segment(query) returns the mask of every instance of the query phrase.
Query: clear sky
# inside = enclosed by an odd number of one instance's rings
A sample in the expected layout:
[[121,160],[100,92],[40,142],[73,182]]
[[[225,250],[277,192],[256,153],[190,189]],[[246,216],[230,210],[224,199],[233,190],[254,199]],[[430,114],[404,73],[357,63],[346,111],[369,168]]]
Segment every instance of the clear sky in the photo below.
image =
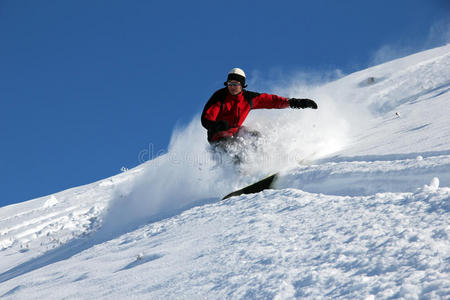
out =
[[174,126],[188,123],[200,111],[212,92],[222,87],[228,70],[236,66],[243,68],[249,76],[256,73],[261,80],[287,80],[297,72],[323,73],[339,70],[347,74],[387,60],[444,44],[449,41],[450,0],[386,0],[366,1],[356,0],[276,1],[168,1],[28,0],[0,0],[0,206],[36,198],[118,174],[122,166],[132,168],[139,164],[139,154],[150,148],[155,153],[166,150]]

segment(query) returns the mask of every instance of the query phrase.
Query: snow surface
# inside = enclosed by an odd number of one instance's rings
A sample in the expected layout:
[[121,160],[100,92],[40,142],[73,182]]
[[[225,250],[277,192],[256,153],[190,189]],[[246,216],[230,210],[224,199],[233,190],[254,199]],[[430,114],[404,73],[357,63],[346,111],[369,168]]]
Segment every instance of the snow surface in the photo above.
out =
[[[121,298],[152,299],[259,299],[337,298],[356,299],[450,299],[450,247],[449,243],[450,173],[450,44],[364,70],[326,84],[312,86],[299,83],[275,89],[280,95],[317,98],[319,110],[264,110],[252,112],[245,125],[262,133],[255,150],[249,144],[241,169],[235,170],[230,161],[209,151],[197,115],[188,127],[175,129],[168,153],[111,178],[30,201],[0,208],[0,299],[116,299]],[[275,189],[220,201],[221,196],[280,169],[281,173]]]

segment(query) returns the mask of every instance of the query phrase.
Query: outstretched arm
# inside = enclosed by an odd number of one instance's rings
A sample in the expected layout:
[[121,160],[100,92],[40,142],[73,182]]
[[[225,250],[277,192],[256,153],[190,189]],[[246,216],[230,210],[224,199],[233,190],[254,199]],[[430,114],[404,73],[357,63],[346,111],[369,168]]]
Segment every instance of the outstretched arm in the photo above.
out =
[[263,93],[264,94],[260,94],[253,98],[253,109],[266,109],[279,108],[277,109],[285,108],[289,107],[289,102],[288,98],[286,98],[275,95]]
[[276,108],[285,108],[289,107],[299,109],[309,108],[316,109],[318,108],[317,104],[312,100],[308,99],[286,98],[275,95],[267,94],[260,94],[253,98],[253,109],[262,109],[267,108],[265,109]]

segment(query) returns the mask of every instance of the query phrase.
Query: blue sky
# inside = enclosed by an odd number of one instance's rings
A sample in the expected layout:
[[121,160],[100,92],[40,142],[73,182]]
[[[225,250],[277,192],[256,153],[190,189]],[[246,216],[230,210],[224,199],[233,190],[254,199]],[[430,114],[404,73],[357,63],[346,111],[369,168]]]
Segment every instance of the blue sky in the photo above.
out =
[[139,153],[152,146],[154,153],[166,150],[174,126],[187,123],[200,111],[211,94],[222,85],[229,69],[236,66],[243,68],[248,75],[257,73],[261,81],[287,81],[298,72],[321,74],[339,69],[347,74],[387,60],[444,44],[448,39],[450,6],[448,0],[397,0],[359,1],[353,0],[281,1],[97,1],[0,0],[0,169],[0,206],[36,198],[118,174],[122,165],[131,168],[139,164]]

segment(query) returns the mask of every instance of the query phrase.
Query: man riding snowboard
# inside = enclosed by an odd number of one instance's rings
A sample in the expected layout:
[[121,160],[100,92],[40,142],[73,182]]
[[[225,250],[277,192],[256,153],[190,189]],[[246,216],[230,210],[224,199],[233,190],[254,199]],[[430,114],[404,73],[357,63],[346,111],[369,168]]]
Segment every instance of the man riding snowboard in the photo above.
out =
[[307,99],[286,98],[275,95],[253,92],[245,90],[246,86],[246,77],[244,71],[239,68],[233,68],[228,74],[227,81],[223,83],[226,87],[218,90],[213,94],[204,107],[201,117],[202,126],[208,130],[208,142],[213,145],[232,140],[242,129],[241,127],[251,109],[268,109],[275,108],[280,109],[289,107],[299,109],[310,108],[315,109],[319,108],[313,100]]

